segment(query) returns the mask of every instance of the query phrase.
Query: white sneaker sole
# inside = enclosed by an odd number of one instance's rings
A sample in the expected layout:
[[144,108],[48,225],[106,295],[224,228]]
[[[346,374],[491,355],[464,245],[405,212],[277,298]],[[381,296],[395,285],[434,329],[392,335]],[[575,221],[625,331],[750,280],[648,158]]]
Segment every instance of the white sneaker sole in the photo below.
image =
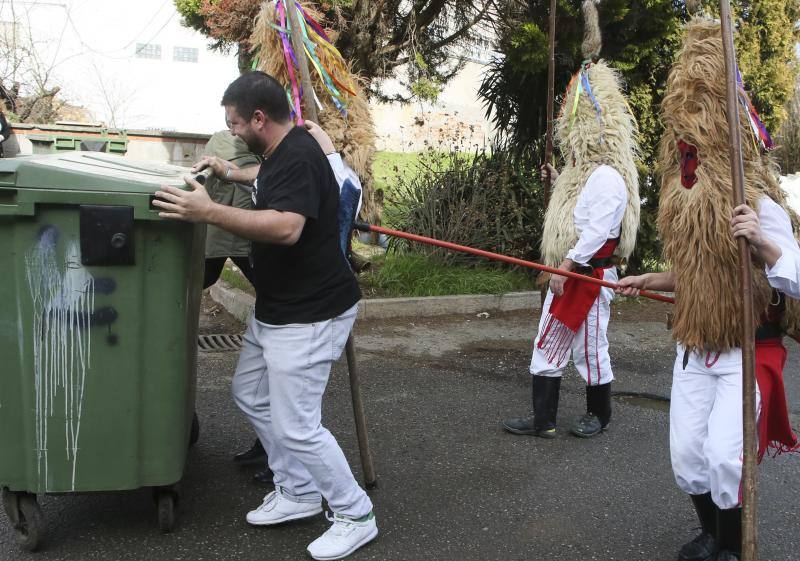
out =
[[313,555],[310,551],[307,551],[311,557],[317,561],[336,561],[344,558],[348,556],[377,537],[378,533],[378,527],[374,527],[372,532],[366,536],[359,542],[351,547],[347,552],[339,555],[326,557]]
[[282,518],[264,521],[252,521],[248,519],[247,523],[254,526],[270,526],[307,518],[320,514],[323,510],[321,506],[311,512],[310,511],[288,515]]

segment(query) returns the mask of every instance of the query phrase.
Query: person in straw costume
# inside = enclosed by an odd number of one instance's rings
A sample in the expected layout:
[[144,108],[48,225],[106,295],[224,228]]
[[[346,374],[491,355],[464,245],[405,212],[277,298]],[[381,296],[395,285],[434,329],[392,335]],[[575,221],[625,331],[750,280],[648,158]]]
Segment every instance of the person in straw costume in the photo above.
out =
[[797,217],[788,209],[772,160],[761,151],[772,143],[739,81],[739,109],[745,177],[746,204],[733,209],[726,101],[726,77],[720,22],[695,15],[686,25],[682,49],[670,73],[661,112],[665,128],[659,151],[661,185],[658,226],[670,271],[623,278],[620,293],[636,296],[639,289],[676,291],[676,304],[673,333],[677,343],[670,411],[670,446],[672,467],[678,486],[689,495],[701,524],[701,533],[679,550],[679,561],[727,561],[741,558],[741,521],[740,492],[743,450],[741,322],[742,312],[736,237],[746,237],[752,249],[753,288],[757,330],[755,346],[758,424],[758,460],[769,450],[779,453],[796,449],[799,444],[789,424],[781,372],[787,355],[781,339],[788,325],[797,326],[797,303],[785,297],[800,297],[800,251],[792,229]]
[[[556,139],[566,164],[559,175],[549,164],[542,170],[555,178],[552,198],[546,212],[542,243],[542,254],[545,264],[568,271],[576,271],[613,282],[619,277],[615,266],[632,252],[638,227],[640,207],[638,189],[636,123],[622,92],[619,75],[604,61],[598,59],[601,43],[596,2],[588,0],[583,3],[585,34],[583,45],[584,63],[569,84],[556,125]],[[561,379],[570,357],[586,383],[586,412],[570,430],[578,437],[592,437],[607,429],[611,416],[611,382],[614,378],[608,351],[607,329],[614,290],[553,275],[550,280],[531,360],[533,414],[529,417],[503,420],[502,427],[510,433],[555,438]]]

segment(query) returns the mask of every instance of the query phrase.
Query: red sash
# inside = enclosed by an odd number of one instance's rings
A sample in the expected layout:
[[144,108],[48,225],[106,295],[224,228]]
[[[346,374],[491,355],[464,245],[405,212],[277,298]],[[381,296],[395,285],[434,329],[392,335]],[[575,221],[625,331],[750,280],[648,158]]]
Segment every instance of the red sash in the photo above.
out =
[[756,379],[761,395],[761,405],[758,420],[758,461],[760,462],[768,451],[770,456],[774,457],[786,452],[797,452],[800,448],[800,443],[790,424],[782,373],[785,364],[787,353],[780,338],[756,340],[755,347]]
[[[537,347],[545,352],[548,362],[559,367],[566,362],[575,335],[580,327],[585,321],[595,301],[600,294],[602,286],[592,283],[584,282],[570,278],[565,281],[563,294],[552,299],[544,329],[540,336]],[[592,259],[606,259],[611,258],[619,242],[618,238],[608,240],[597,252]],[[603,278],[605,269],[614,265],[607,264],[600,267],[593,267],[590,276],[599,279]]]

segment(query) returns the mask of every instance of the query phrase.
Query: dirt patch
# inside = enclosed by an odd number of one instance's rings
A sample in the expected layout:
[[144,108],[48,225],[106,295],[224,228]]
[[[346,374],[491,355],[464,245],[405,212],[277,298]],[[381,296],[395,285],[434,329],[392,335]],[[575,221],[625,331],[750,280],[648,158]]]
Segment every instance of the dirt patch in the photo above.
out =
[[238,334],[243,333],[246,326],[233,316],[222,306],[214,301],[207,290],[202,294],[199,328],[199,334],[203,335],[210,334]]

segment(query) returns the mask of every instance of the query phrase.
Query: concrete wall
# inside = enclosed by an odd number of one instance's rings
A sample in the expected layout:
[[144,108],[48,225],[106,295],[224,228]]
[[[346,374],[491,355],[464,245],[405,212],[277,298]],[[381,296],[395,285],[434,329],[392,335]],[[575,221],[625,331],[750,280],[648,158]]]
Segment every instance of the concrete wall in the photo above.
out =
[[47,139],[64,138],[76,138],[91,141],[100,141],[107,138],[125,141],[125,150],[120,154],[132,159],[189,166],[198,160],[210,135],[156,131],[131,131],[74,126],[14,124],[12,137],[3,146],[6,157],[22,156],[38,153],[54,153],[54,144]]

